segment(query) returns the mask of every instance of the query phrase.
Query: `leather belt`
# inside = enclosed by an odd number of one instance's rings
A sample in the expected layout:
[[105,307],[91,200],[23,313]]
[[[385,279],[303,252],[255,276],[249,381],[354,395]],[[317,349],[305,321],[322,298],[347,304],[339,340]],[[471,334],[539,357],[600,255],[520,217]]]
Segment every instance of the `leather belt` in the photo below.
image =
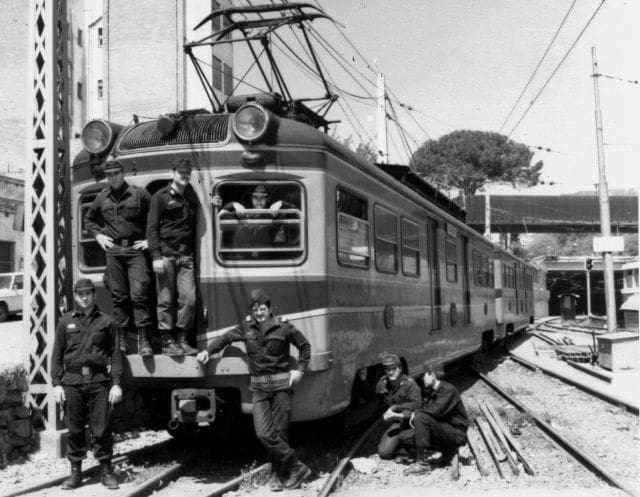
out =
[[115,239],[113,243],[118,246],[123,248],[127,248],[132,246],[136,239],[132,238],[123,238],[121,239]]
[[67,372],[75,374],[79,374],[83,376],[87,376],[94,375],[100,373],[107,374],[107,367],[78,366],[65,366],[64,368],[65,372]]
[[280,373],[268,375],[256,376],[251,376],[251,386],[262,388],[271,389],[285,389],[289,387],[290,372],[286,372],[284,373]]

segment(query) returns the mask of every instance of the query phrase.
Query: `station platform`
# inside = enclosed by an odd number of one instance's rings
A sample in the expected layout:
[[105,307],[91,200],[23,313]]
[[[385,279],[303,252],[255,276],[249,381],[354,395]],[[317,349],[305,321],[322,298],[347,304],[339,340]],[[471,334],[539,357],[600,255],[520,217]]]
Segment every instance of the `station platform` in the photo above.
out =
[[587,354],[590,349],[597,350],[596,345],[599,336],[606,336],[605,332],[596,330],[592,333],[577,325],[553,326],[552,318],[537,322],[526,332],[509,341],[506,345],[509,352],[518,359],[519,358],[550,374],[575,385],[579,388],[592,392],[600,397],[608,398],[611,402],[620,404],[637,413],[640,407],[640,393],[638,389],[640,382],[640,369],[637,364],[632,368],[607,370],[598,365],[593,365],[589,362],[580,362],[574,367],[559,357],[558,349],[563,347],[555,346],[540,338],[540,334],[560,340],[566,337],[576,350],[583,349]]

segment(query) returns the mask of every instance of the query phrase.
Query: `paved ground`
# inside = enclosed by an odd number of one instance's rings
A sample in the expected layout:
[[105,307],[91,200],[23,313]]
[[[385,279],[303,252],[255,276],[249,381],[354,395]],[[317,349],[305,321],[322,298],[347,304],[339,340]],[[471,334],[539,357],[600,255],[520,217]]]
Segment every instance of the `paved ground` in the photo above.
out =
[[20,316],[8,318],[10,319],[0,324],[0,370],[19,364],[23,362],[23,336],[27,331]]

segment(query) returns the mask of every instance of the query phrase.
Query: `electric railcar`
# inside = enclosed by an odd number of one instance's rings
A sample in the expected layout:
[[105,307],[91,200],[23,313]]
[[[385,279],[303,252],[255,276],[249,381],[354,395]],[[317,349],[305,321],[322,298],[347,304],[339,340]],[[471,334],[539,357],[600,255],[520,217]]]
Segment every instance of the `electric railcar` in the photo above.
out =
[[[73,164],[73,230],[76,276],[94,279],[101,308],[110,310],[110,300],[102,280],[106,257],[82,225],[83,212],[106,184],[102,179],[102,162],[117,158],[124,166],[127,181],[154,191],[168,182],[174,161],[187,157],[193,165],[192,185],[200,201],[197,234],[197,282],[199,290],[198,345],[200,349],[247,315],[247,296],[252,288],[261,287],[270,295],[277,311],[302,331],[311,343],[312,354],[309,367],[293,399],[292,420],[301,421],[327,417],[349,408],[355,382],[362,381],[358,371],[367,371],[369,382],[376,379],[383,351],[398,353],[410,374],[418,374],[424,360],[447,363],[528,325],[534,314],[533,275],[536,269],[495,246],[464,224],[460,213],[438,202],[438,193],[405,167],[371,165],[319,130],[280,112],[277,99],[264,95],[230,100],[226,113],[190,112],[122,127],[101,120],[89,122],[83,133],[84,150]],[[162,403],[175,428],[183,423],[210,424],[226,412],[252,413],[248,368],[243,344],[232,344],[202,367],[194,357],[142,356],[128,354],[126,382],[144,391],[162,392]],[[286,207],[275,216],[259,209],[240,220],[221,211],[211,203],[214,196],[243,203],[257,185],[265,185],[272,200],[284,200]],[[271,233],[268,238],[255,235],[259,230]],[[135,339],[128,337],[133,353]]]

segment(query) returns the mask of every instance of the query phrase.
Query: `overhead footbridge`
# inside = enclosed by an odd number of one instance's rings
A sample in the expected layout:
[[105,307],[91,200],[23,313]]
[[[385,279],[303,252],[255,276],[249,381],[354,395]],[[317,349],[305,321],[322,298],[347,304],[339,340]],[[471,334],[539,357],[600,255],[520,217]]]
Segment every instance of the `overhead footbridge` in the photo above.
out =
[[[489,207],[491,232],[520,233],[546,233],[570,231],[589,233],[600,233],[600,209],[598,196],[580,195],[546,196],[534,195],[489,195]],[[609,196],[611,227],[612,234],[627,233],[638,233],[638,196]],[[466,211],[467,223],[479,232],[484,232],[487,206],[487,198],[483,195],[474,195],[467,198]]]

